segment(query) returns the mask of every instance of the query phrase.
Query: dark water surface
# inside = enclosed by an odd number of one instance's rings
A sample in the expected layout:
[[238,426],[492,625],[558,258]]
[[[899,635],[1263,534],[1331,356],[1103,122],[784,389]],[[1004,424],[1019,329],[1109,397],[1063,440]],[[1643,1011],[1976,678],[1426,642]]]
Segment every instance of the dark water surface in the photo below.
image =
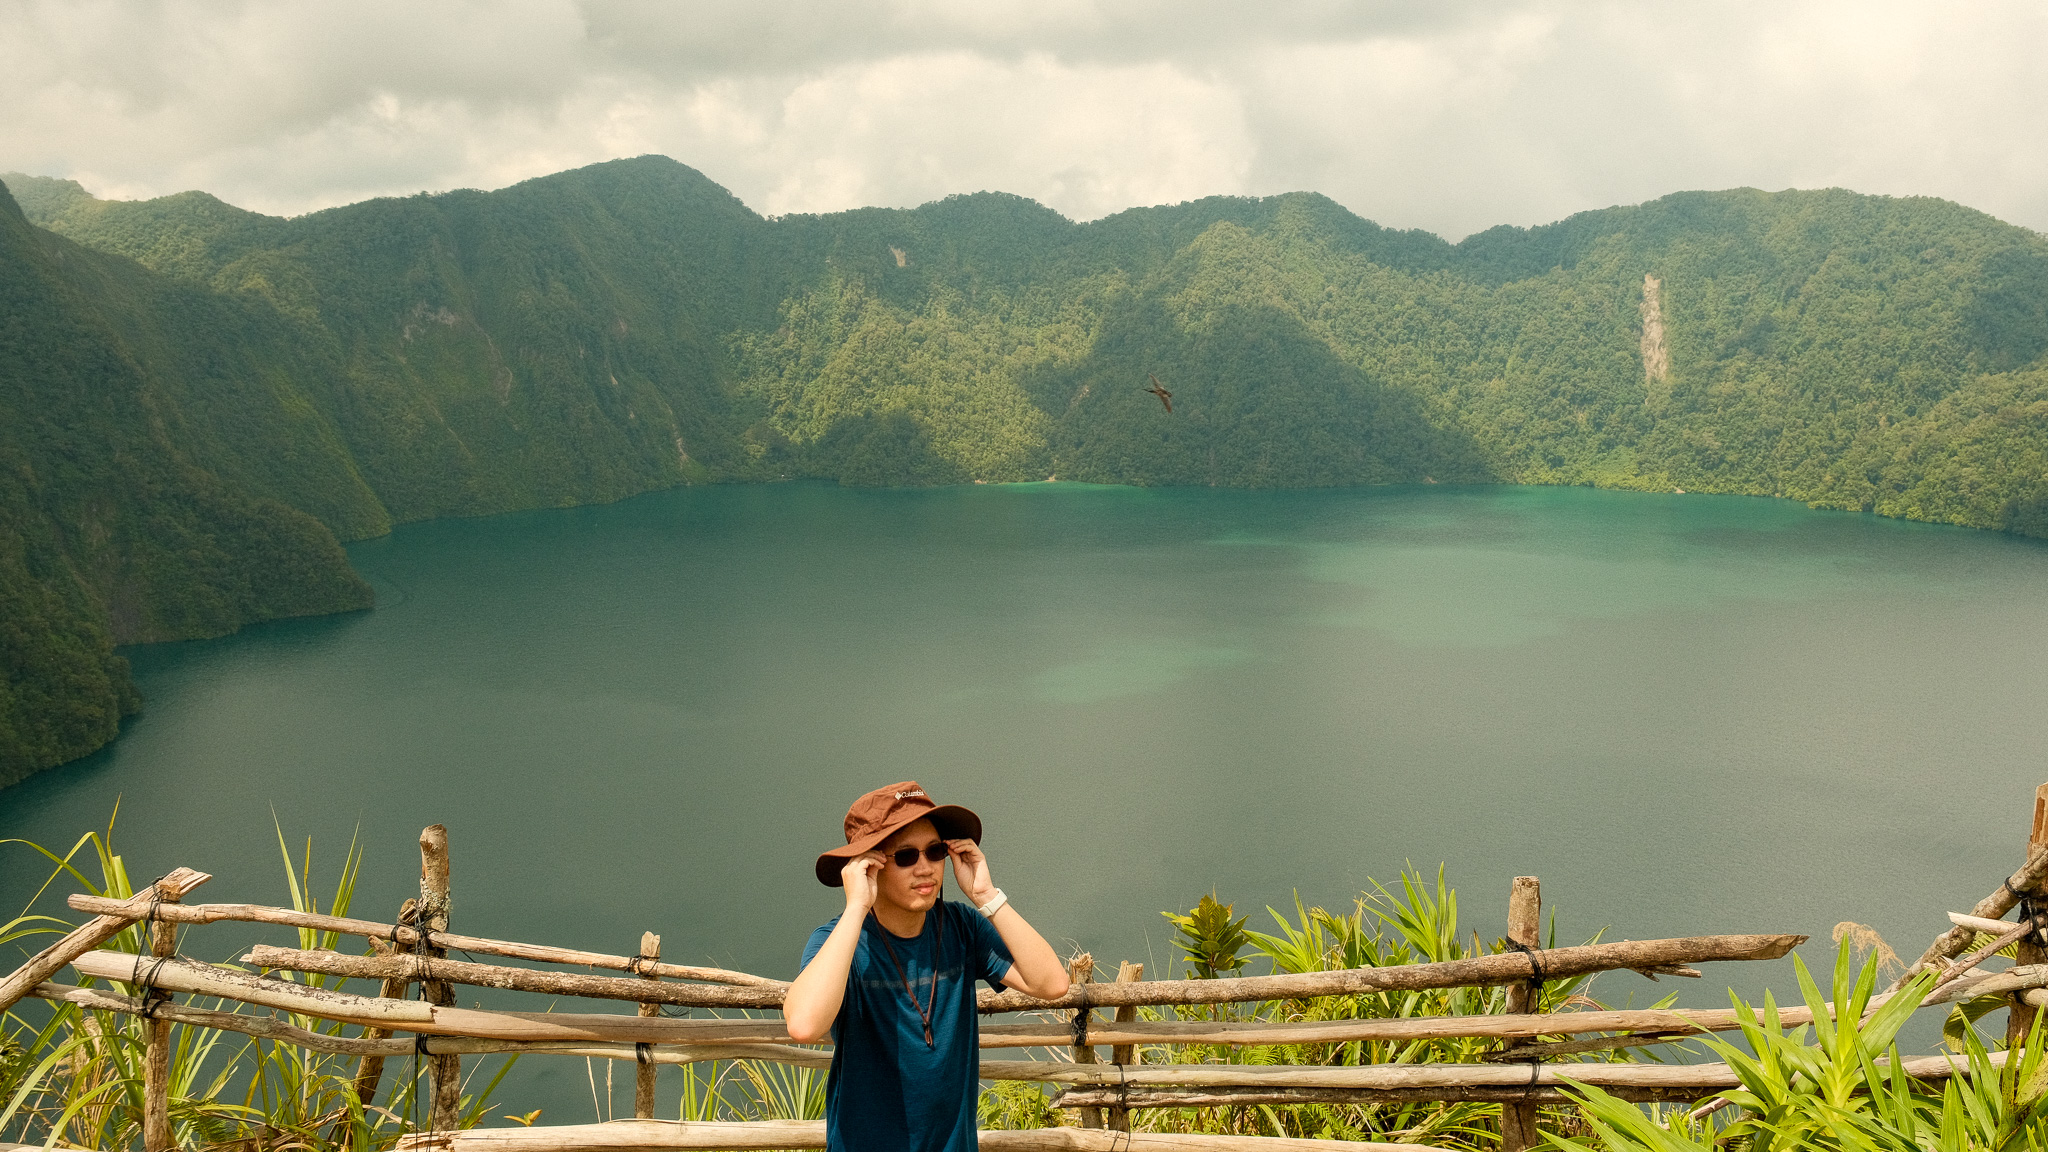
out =
[[[1060,485],[885,491],[797,485],[688,489],[606,506],[414,525],[350,549],[380,593],[375,612],[255,627],[233,638],[132,650],[148,710],[106,751],[0,793],[0,835],[66,844],[122,804],[116,838],[138,878],[184,863],[216,873],[207,900],[286,900],[272,812],[294,845],[312,836],[323,888],[354,829],[368,849],[356,912],[384,918],[415,883],[417,830],[436,820],[451,826],[458,931],[623,952],[654,929],[668,958],[790,976],[805,935],[838,907],[810,875],[853,794],[904,777],[982,812],[995,878],[1048,937],[1114,960],[1167,961],[1165,908],[1184,908],[1212,887],[1244,911],[1305,899],[1347,906],[1367,880],[1446,862],[1471,926],[1497,935],[1512,875],[1539,874],[1563,940],[1763,931],[1827,934],[1839,920],[1865,921],[1912,953],[2018,863],[2032,791],[2048,771],[2048,547],[1999,535],[1817,511],[1783,501],[1534,488],[1239,492]],[[581,1061],[532,1059],[504,1098],[565,1123],[590,1117]],[[1683,1002],[1721,1004],[1725,986],[1793,988],[1784,965],[1719,966]],[[18,908],[43,868],[14,846],[0,848],[0,895]],[[187,938],[190,953],[224,960],[248,937],[215,925]],[[1672,990],[1624,975],[1595,986],[1614,1002]]]

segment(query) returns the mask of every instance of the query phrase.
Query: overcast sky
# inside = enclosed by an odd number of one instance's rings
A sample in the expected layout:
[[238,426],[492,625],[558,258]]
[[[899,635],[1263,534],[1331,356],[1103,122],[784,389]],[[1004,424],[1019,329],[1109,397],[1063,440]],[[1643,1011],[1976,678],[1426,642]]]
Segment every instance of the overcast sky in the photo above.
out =
[[1191,0],[505,0],[501,2],[165,0],[0,0],[0,169],[73,177],[100,196],[133,198],[199,187],[258,211],[291,214],[377,195],[504,184],[600,160],[659,151],[701,170],[765,214],[913,203],[985,188],[1029,195],[1075,218],[1206,195],[1318,190],[1378,222],[1459,236],[1498,223],[1528,224],[1689,188],[1823,186],[1951,198],[2034,228],[2048,228],[2048,5],[2038,0],[1897,3],[1880,0],[1721,0],[1711,3],[1476,0],[1268,0],[1260,4]]

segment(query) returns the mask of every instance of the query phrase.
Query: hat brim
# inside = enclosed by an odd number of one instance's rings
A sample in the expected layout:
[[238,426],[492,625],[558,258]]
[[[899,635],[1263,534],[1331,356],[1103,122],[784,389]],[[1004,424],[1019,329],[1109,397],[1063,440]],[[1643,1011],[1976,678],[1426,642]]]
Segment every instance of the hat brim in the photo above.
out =
[[816,861],[816,875],[821,884],[831,887],[843,887],[842,871],[848,861],[875,848],[904,827],[921,820],[930,820],[941,839],[948,840],[965,838],[979,843],[982,836],[982,822],[978,815],[969,809],[955,805],[946,805],[904,814],[903,818],[846,845],[821,854]]

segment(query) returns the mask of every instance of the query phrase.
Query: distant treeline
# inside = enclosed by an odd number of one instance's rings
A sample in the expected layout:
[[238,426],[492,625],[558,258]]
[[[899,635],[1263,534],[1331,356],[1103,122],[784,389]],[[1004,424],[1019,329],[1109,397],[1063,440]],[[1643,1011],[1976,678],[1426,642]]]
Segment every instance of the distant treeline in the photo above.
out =
[[[1789,496],[1821,506],[2048,535],[2048,239],[1952,203],[1827,191],[1686,193],[1532,229],[1496,228],[1457,243],[1365,222],[1324,197],[1214,198],[1075,224],[1028,200],[984,193],[903,209],[764,219],[691,168],[649,156],[568,172],[504,189],[374,201],[287,220],[245,212],[197,191],[145,202],[100,202],[69,181],[7,175],[0,208],[0,784],[99,747],[138,703],[114,644],[223,634],[253,620],[366,607],[371,597],[338,545],[416,519],[603,501],[681,483],[815,477],[883,485],[1048,479],[1237,487],[1500,481]],[[1173,393],[1173,413],[1145,391],[1153,374]]]

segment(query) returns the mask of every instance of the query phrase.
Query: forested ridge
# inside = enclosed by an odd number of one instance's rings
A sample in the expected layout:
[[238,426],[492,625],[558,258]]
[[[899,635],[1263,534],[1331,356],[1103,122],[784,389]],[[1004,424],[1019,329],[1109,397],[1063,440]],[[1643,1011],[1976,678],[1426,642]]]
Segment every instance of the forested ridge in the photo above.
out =
[[[689,167],[647,156],[559,174],[507,188],[373,201],[287,220],[248,213],[197,191],[145,202],[98,201],[72,182],[8,175],[0,214],[0,784],[98,747],[136,701],[114,644],[221,634],[256,619],[364,607],[370,596],[338,545],[422,518],[603,501],[681,483],[815,477],[866,485],[1038,480],[1249,486],[1498,481],[1781,495],[1828,507],[2048,535],[2048,239],[1954,203],[1829,191],[1684,193],[1530,229],[1499,227],[1458,242],[1380,227],[1317,195],[1215,198],[1074,223],[1029,200],[984,192],[911,208],[764,219]],[[1173,413],[1143,391],[1153,374],[1173,392]]]

